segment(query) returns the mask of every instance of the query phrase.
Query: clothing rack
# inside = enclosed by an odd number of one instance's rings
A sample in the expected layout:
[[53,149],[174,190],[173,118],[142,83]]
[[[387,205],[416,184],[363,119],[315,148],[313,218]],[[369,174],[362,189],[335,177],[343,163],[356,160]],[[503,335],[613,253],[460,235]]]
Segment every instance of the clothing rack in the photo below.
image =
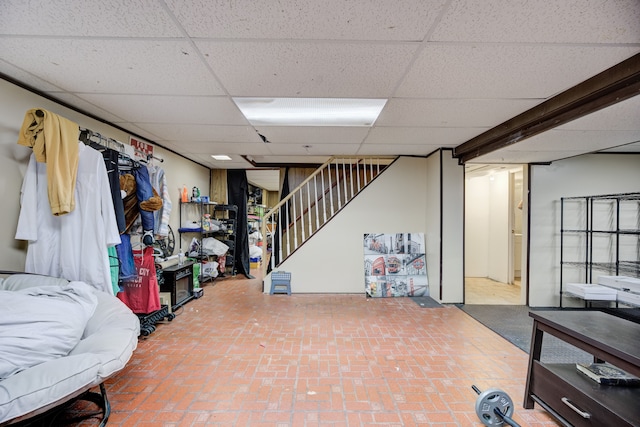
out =
[[[100,134],[89,129],[80,127],[80,135],[79,139],[86,144],[93,142],[107,148],[113,149],[121,154],[125,154],[125,144],[112,138],[105,137]],[[149,154],[146,159],[130,160],[135,162],[138,161],[145,163],[155,160],[161,163],[164,162],[164,159]],[[136,167],[140,166],[138,163]]]
[[129,156],[123,153],[118,153],[118,166],[120,171],[124,171],[136,169],[142,166],[140,162],[145,163],[142,159],[139,163],[139,161],[131,159]]
[[147,155],[147,162],[151,160],[156,160],[161,163],[165,161],[164,160],[163,158],[156,157],[152,155]]
[[112,149],[120,153],[124,153],[125,149],[124,144],[114,139],[105,137],[99,133],[93,131],[85,128],[80,127],[80,134],[79,139],[86,144],[93,142],[97,144],[107,148]]

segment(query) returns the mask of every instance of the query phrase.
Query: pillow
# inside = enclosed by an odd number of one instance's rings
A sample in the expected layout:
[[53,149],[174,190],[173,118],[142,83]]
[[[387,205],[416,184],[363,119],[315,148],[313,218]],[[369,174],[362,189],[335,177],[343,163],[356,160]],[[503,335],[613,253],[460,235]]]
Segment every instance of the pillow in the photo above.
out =
[[13,291],[0,291],[0,380],[28,368],[49,360],[65,356],[79,343],[88,320],[96,310],[97,299],[91,287],[83,282],[70,282],[62,286],[48,286],[34,287]]

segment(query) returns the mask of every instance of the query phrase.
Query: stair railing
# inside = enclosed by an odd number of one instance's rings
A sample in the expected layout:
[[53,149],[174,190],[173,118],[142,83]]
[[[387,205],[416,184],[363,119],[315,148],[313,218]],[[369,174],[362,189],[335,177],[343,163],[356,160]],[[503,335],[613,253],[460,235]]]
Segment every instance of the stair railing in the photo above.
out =
[[[368,185],[390,164],[394,161],[396,157],[358,157],[332,157],[323,164],[268,212],[263,217],[261,233],[264,237],[263,250],[263,260],[270,260],[263,263],[263,273],[267,274],[269,267],[273,270],[287,258],[342,209],[361,191]],[[272,253],[267,257],[269,248],[266,242],[270,240]]]

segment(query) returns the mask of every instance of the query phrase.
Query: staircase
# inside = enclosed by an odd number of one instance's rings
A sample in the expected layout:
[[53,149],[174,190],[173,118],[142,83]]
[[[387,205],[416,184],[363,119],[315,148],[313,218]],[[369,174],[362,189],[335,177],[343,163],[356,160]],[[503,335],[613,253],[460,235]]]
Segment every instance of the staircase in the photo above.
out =
[[264,275],[275,269],[339,212],[361,191],[368,185],[388,166],[397,158],[388,157],[332,157],[285,197],[263,217],[261,232],[266,241],[271,241],[271,253],[269,257],[267,245],[263,245],[263,260],[270,260],[263,263]]

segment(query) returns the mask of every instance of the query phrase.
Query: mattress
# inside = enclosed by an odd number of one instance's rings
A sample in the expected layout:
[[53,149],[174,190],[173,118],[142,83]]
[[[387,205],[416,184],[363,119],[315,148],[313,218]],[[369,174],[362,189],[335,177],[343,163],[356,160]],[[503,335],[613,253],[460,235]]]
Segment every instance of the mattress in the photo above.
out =
[[582,299],[586,300],[609,301],[616,301],[618,292],[616,289],[596,284],[572,283],[567,283],[565,290],[570,293]]

